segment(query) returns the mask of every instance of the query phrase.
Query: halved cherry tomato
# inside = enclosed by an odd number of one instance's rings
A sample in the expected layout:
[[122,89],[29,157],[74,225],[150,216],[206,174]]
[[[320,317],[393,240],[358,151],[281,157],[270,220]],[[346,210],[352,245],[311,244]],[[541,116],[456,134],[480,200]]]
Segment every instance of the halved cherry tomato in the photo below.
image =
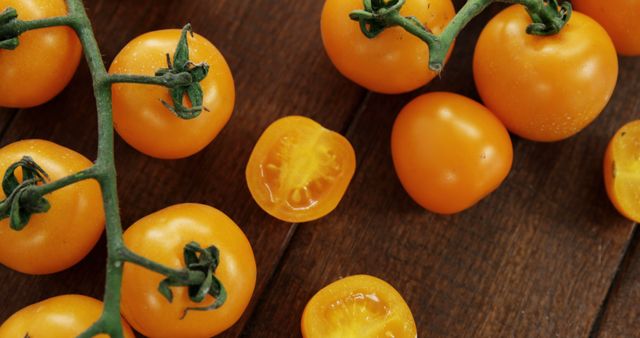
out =
[[[411,91],[428,83],[437,75],[429,69],[429,49],[425,42],[407,32],[401,27],[390,27],[373,39],[367,38],[360,30],[359,23],[350,19],[349,15],[350,11],[363,9],[363,0],[326,0],[321,17],[321,32],[325,49],[336,68],[347,78],[372,91],[391,94]],[[407,0],[399,13],[404,16],[413,16],[427,27],[435,34],[440,34],[455,15],[455,10],[450,0]]]
[[604,160],[604,179],[607,192],[610,199],[618,211],[626,217],[636,222],[640,222],[640,120],[636,120],[625,125],[614,135],[607,148]]
[[[206,62],[210,67],[208,75],[200,82],[203,92],[203,106],[207,108],[198,117],[187,120],[180,118],[166,108],[161,101],[172,102],[167,87],[138,84],[115,84],[112,89],[113,101],[114,124],[118,133],[126,142],[139,151],[153,157],[165,159],[183,158],[194,154],[201,150],[212,141],[226,124],[230,117],[234,106],[235,90],[231,72],[223,56],[214,45],[202,36],[196,34],[192,36],[188,34],[189,60],[195,63]],[[150,32],[137,37],[126,45],[115,58],[109,70],[111,74],[118,73],[153,76],[158,69],[167,67],[166,53],[173,55],[181,35],[181,30],[170,29]]]
[[226,302],[218,309],[206,311],[190,311],[182,318],[186,307],[201,307],[211,305],[215,300],[209,295],[201,304],[190,301],[186,287],[172,287],[173,297],[171,304],[157,289],[164,276],[128,262],[124,267],[121,310],[124,316],[135,329],[147,336],[157,338],[163,337],[172,338],[177,337],[204,338],[216,335],[232,326],[240,317],[250,301],[256,282],[256,265],[251,245],[242,230],[227,216],[215,208],[200,204],[178,204],[151,214],[134,223],[124,234],[124,242],[133,252],[170,267],[178,269],[184,268],[183,247],[194,240],[203,248],[215,245],[220,253],[220,262],[215,274],[225,287],[228,295]]
[[301,323],[303,337],[308,338],[354,337],[365,338],[389,337],[402,338],[417,338],[417,331],[413,316],[408,306],[397,290],[383,280],[367,275],[353,275],[339,280],[327,286],[314,295],[305,308]]
[[[61,92],[72,78],[79,64],[82,48],[76,33],[70,27],[52,27],[25,32],[19,36],[19,46],[14,50],[0,50],[0,107],[25,108],[40,105],[50,100]],[[0,0],[0,12],[10,7],[15,8],[18,14],[18,19],[25,21],[67,15],[67,8],[64,0]]]
[[347,139],[341,135],[325,128],[311,119],[300,116],[289,116],[280,119],[273,123],[264,131],[253,150],[246,168],[246,177],[249,189],[253,197],[263,210],[281,220],[289,222],[305,222],[321,218],[336,208],[342,198],[355,171],[355,154],[353,148]]
[[505,125],[512,132],[533,141],[557,141],[572,136],[584,128],[597,117],[609,101],[617,81],[618,63],[616,51],[606,31],[596,22],[585,15],[575,11],[566,25],[558,34],[547,36],[537,36],[526,34],[526,27],[533,22],[522,5],[512,5],[493,17],[482,31],[475,50],[473,68],[477,89],[484,103]]
[[[20,272],[32,274],[45,274],[57,272],[70,267],[84,258],[95,245],[103,231],[105,219],[100,187],[95,180],[85,180],[60,189],[45,196],[52,207],[45,213],[34,214],[24,229],[17,231],[10,229],[8,219],[0,221],[0,263]],[[8,145],[0,149],[0,175],[3,175],[10,165],[20,160],[25,155],[29,156],[46,171],[51,180],[56,180],[90,167],[92,162],[77,152],[48,141],[40,140],[23,140]],[[0,199],[6,198],[0,189]]]
[[637,19],[640,14],[640,1],[636,0],[572,0],[575,9],[589,16],[597,21],[606,29],[613,41],[618,52],[625,55],[640,55],[640,20]]
[[[59,338],[76,337],[87,329],[99,319],[103,309],[103,303],[93,298],[80,295],[63,295],[50,298],[28,306],[15,313],[0,326],[0,337],[7,338]],[[125,338],[135,338],[134,334],[128,324],[122,319],[122,324]],[[94,336],[97,338],[109,338],[106,334]]]
[[391,147],[394,165],[401,183],[410,196],[423,207],[431,211],[444,214],[456,213],[472,206],[497,188],[507,176],[512,165],[513,149],[509,134],[502,124],[490,111],[480,104],[468,98],[453,93],[430,93],[418,97],[405,106],[398,116],[393,127]]

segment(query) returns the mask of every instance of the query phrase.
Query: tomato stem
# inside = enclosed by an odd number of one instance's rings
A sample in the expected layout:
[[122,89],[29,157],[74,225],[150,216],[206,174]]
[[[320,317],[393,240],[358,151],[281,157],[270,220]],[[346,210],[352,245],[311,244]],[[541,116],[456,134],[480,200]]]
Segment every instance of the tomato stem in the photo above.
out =
[[364,0],[364,9],[352,11],[348,16],[353,20],[359,22],[361,30],[366,37],[373,39],[387,28],[399,26],[411,34],[419,38],[429,46],[429,68],[438,73],[442,71],[446,57],[455,39],[461,31],[474,17],[478,15],[492,3],[496,2],[525,5],[533,23],[527,27],[527,33],[534,35],[550,35],[558,33],[570,19],[572,8],[570,3],[565,1],[560,5],[557,0],[468,0],[440,34],[435,34],[414,17],[404,17],[399,13],[406,0],[381,1],[372,0]]
[[[167,276],[169,286],[194,286],[209,292],[217,298],[214,304],[219,307],[227,297],[224,288],[215,277],[210,278],[218,264],[217,248],[202,249],[195,243],[190,243],[192,250],[199,250],[204,253],[198,256],[204,261],[181,270],[173,269],[133,253],[125,245],[122,237],[123,233],[119,208],[114,151],[114,136],[111,86],[115,83],[135,83],[166,86],[170,90],[174,105],[164,104],[173,112],[184,118],[192,118],[198,115],[202,109],[202,92],[199,83],[208,73],[208,64],[194,64],[188,60],[187,34],[192,33],[190,24],[185,26],[172,65],[168,56],[168,68],[159,69],[155,76],[120,74],[108,74],[82,0],[66,0],[69,15],[28,21],[20,21],[15,9],[9,8],[0,13],[0,49],[16,49],[19,44],[19,35],[30,30],[56,26],[69,26],[75,30],[80,40],[92,77],[98,120],[98,152],[95,164],[89,168],[55,181],[40,185],[45,180],[26,182],[18,198],[24,196],[30,200],[36,197],[41,198],[45,195],[69,185],[87,179],[95,179],[101,187],[106,222],[107,254],[106,276],[104,298],[104,309],[99,319],[78,337],[92,337],[99,334],[106,334],[116,338],[123,337],[120,313],[121,290],[124,262],[130,262]],[[194,107],[184,107],[181,100],[183,95],[188,95]],[[11,188],[15,185],[11,180]]]

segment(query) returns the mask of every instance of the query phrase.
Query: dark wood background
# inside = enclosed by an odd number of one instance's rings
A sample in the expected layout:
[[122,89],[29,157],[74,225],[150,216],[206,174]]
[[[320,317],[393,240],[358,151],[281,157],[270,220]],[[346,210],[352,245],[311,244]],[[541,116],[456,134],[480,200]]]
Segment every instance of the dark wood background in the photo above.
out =
[[[129,224],[150,213],[174,203],[195,202],[210,204],[225,212],[244,229],[253,246],[259,270],[254,299],[241,320],[222,337],[299,337],[299,318],[308,299],[323,286],[343,276],[366,273],[385,279],[401,291],[413,312],[421,337],[640,337],[640,235],[635,224],[621,217],[608,202],[602,183],[601,163],[607,142],[617,129],[640,114],[640,58],[620,58],[620,80],[610,104],[600,117],[579,135],[563,142],[541,144],[514,138],[515,156],[512,173],[496,192],[468,211],[447,218],[424,211],[405,194],[393,170],[389,146],[390,130],[395,116],[404,104],[424,91],[447,90],[477,99],[470,66],[475,42],[484,23],[501,8],[495,5],[474,21],[459,37],[453,56],[441,77],[417,92],[396,97],[369,93],[340,76],[324,54],[319,31],[319,17],[323,1],[223,0],[210,1],[126,0],[94,0],[86,1],[105,60],[108,64],[124,44],[141,33],[162,28],[178,28],[187,22],[216,45],[227,58],[236,80],[237,104],[229,124],[211,145],[195,156],[179,161],[161,161],[142,155],[117,138],[116,151],[123,224]],[[326,218],[306,224],[287,224],[266,215],[251,198],[244,180],[244,166],[259,135],[276,118],[292,114],[309,116],[329,128],[343,132],[356,148],[358,169],[346,195],[337,209]],[[0,110],[1,146],[26,137],[49,139],[94,158],[96,150],[96,117],[88,70],[84,63],[67,89],[53,101],[31,110]],[[100,298],[103,288],[105,251],[103,238],[86,259],[67,271],[48,276],[28,276],[0,267],[0,322],[24,306],[57,294],[80,293]]]

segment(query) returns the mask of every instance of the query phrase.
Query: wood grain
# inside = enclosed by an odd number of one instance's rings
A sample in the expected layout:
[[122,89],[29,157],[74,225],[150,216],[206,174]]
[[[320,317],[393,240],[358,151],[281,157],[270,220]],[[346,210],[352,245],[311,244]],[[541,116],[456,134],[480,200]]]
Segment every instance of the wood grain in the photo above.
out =
[[[223,52],[235,76],[237,95],[236,109],[228,125],[212,144],[194,157],[176,161],[155,160],[137,152],[117,138],[116,152],[123,223],[127,225],[152,212],[178,202],[201,202],[220,208],[241,226],[252,243],[258,264],[258,284],[251,305],[240,322],[222,337],[299,337],[299,320],[305,304],[317,290],[342,276],[365,272],[387,280],[403,294],[413,311],[421,337],[587,337],[590,332],[605,337],[638,337],[640,257],[637,235],[622,266],[634,225],[617,214],[608,201],[602,185],[601,162],[606,143],[618,127],[636,117],[640,109],[640,59],[622,58],[619,83],[611,103],[596,122],[571,140],[546,145],[514,139],[515,160],[511,175],[497,191],[468,211],[448,217],[428,213],[411,201],[397,181],[390,158],[389,139],[393,119],[402,106],[421,92],[447,90],[477,99],[471,72],[472,49],[483,25],[501,6],[492,7],[465,30],[443,75],[421,91],[399,97],[370,94],[338,75],[322,50],[318,24],[322,1],[300,1],[277,7],[272,0],[169,1],[165,0],[86,1],[106,63],[132,38],[150,30],[179,27],[190,21],[196,32],[210,39]],[[345,132],[357,151],[358,170],[344,200],[334,212],[322,220],[300,225],[285,224],[268,216],[252,201],[244,180],[244,167],[252,148],[264,128],[278,117],[295,114],[310,116],[330,129]],[[46,138],[95,158],[96,142],[95,108],[88,70],[83,63],[67,90],[44,106],[12,113],[0,109],[0,129],[11,121],[0,145],[27,138]],[[103,238],[85,260],[68,270],[51,276],[25,276],[0,266],[0,322],[25,305],[56,295],[75,292],[100,298],[103,290],[105,245]]]
[[604,307],[601,321],[593,332],[595,337],[609,338],[628,337],[640,337],[640,232],[636,225],[635,235],[630,244],[628,255],[622,265],[617,279],[615,284],[612,288],[609,298]]
[[[310,116],[329,128],[340,130],[344,128],[365,92],[338,75],[325,56],[320,41],[316,15],[322,6],[321,2],[307,1],[292,3],[287,6],[273,6],[272,1],[158,1],[146,0],[108,1],[86,1],[105,61],[109,62],[129,40],[146,31],[167,28],[178,28],[191,21],[195,31],[211,40],[226,57],[234,75],[237,93],[236,109],[228,125],[212,144],[199,154],[180,161],[163,161],[149,158],[135,151],[119,139],[115,142],[123,224],[130,224],[145,215],[174,203],[199,202],[215,206],[227,214],[243,228],[253,246],[258,266],[258,283],[253,300],[258,299],[289,238],[291,225],[275,220],[262,211],[251,199],[244,178],[244,167],[254,144],[264,128],[280,116],[296,114]],[[38,137],[51,140],[76,150],[91,158],[95,157],[96,141],[95,109],[87,67],[83,64],[68,89],[52,102],[38,108],[21,112],[2,141],[3,145],[19,139]],[[0,282],[3,286],[0,322],[23,306],[54,295],[66,293],[81,293],[100,298],[103,288],[105,249],[101,241],[85,260],[71,269],[51,276],[25,276],[0,267]],[[244,318],[235,328],[223,336],[235,336],[242,328]]]
[[[563,142],[544,144],[515,140],[515,162],[510,176],[499,189],[472,209],[454,216],[439,216],[424,211],[405,194],[395,175],[390,157],[389,141],[391,127],[396,113],[416,94],[396,97],[372,95],[348,133],[358,156],[358,170],[346,197],[336,211],[323,220],[299,226],[279,268],[244,334],[248,337],[284,337],[299,336],[299,322],[304,306],[312,295],[327,284],[347,275],[367,273],[387,280],[402,293],[413,311],[421,337],[584,337],[588,335],[626,248],[633,224],[619,216],[611,206],[603,190],[601,164],[604,150],[609,138],[621,124],[637,116],[640,60],[622,60],[620,84],[610,105],[596,122],[574,138]],[[428,86],[425,91],[446,90],[477,98],[471,72],[473,46],[483,21],[492,14],[484,13],[458,40],[455,52],[441,79]]]

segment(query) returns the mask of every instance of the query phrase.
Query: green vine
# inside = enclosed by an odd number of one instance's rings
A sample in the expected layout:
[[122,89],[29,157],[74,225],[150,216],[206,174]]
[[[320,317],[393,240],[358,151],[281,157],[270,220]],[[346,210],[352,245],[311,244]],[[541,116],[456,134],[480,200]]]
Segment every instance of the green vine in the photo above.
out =
[[361,31],[366,37],[373,39],[389,27],[400,26],[408,32],[424,41],[429,46],[429,68],[434,71],[439,72],[443,69],[446,56],[452,44],[459,33],[473,18],[479,14],[491,4],[497,2],[524,5],[532,19],[532,23],[527,28],[527,33],[535,35],[550,35],[558,33],[570,19],[572,8],[570,3],[565,1],[560,5],[557,0],[469,0],[448,24],[441,34],[437,35],[433,33],[422,23],[414,17],[404,17],[399,12],[407,0],[364,0],[364,9],[352,11],[349,15],[351,19],[359,22]]
[[[134,83],[164,86],[169,90],[172,103],[162,102],[169,111],[184,119],[196,118],[206,107],[202,106],[203,92],[200,83],[207,75],[209,68],[207,64],[195,64],[188,59],[187,34],[193,34],[189,24],[184,27],[172,61],[167,54],[167,67],[158,70],[154,76],[123,74],[108,74],[82,0],[67,0],[68,15],[29,21],[21,21],[16,10],[9,8],[0,13],[0,49],[12,50],[19,47],[19,36],[26,31],[55,26],[68,26],[74,29],[79,37],[91,72],[98,117],[98,156],[93,166],[75,174],[50,182],[46,172],[27,156],[10,166],[3,176],[2,186],[6,199],[0,202],[0,218],[9,218],[11,228],[18,231],[26,227],[32,214],[46,212],[50,206],[45,196],[53,191],[83,180],[95,179],[101,188],[106,219],[107,257],[104,309],[100,319],[78,337],[86,338],[99,334],[107,334],[113,337],[123,337],[120,316],[120,293],[124,262],[136,264],[166,276],[157,289],[171,302],[173,295],[170,287],[187,287],[192,301],[201,303],[208,294],[216,299],[215,303],[207,307],[185,308],[184,317],[190,311],[204,311],[218,308],[226,301],[226,289],[215,275],[220,253],[216,247],[201,248],[195,241],[184,247],[185,269],[173,269],[136,254],[126,247],[123,241],[117,194],[111,97],[111,86],[115,83]],[[350,12],[350,18],[359,22],[363,34],[373,39],[388,27],[399,26],[428,44],[430,52],[429,68],[438,72],[442,70],[445,58],[454,39],[470,20],[494,2],[499,2],[525,5],[533,23],[526,29],[528,34],[545,35],[558,33],[570,18],[571,6],[567,1],[559,5],[557,0],[469,0],[439,35],[434,34],[414,17],[402,17],[400,11],[406,0],[364,0],[364,9]],[[15,175],[19,167],[23,175],[21,183]],[[190,105],[182,104],[185,97],[189,100]]]
[[[162,102],[169,111],[184,119],[195,118],[206,108],[202,106],[203,92],[200,83],[207,75],[209,67],[206,63],[195,64],[189,60],[187,34],[192,33],[190,24],[184,27],[173,58],[167,55],[167,68],[159,69],[154,76],[107,73],[91,24],[81,0],[67,0],[68,15],[28,21],[20,21],[18,12],[11,7],[0,13],[0,49],[14,50],[20,46],[19,36],[26,31],[55,26],[69,26],[75,30],[81,42],[91,72],[98,117],[98,156],[93,166],[72,175],[50,182],[46,172],[28,156],[8,167],[2,181],[2,188],[6,197],[0,204],[0,219],[9,218],[11,228],[18,231],[26,227],[32,214],[45,212],[50,208],[45,196],[49,193],[82,180],[95,179],[101,188],[106,219],[107,248],[108,252],[103,312],[100,319],[78,337],[89,337],[105,333],[113,337],[123,337],[120,313],[120,294],[124,262],[136,264],[166,276],[159,286],[159,292],[171,302],[173,296],[170,287],[188,287],[190,299],[196,303],[204,301],[206,295],[212,295],[216,301],[209,307],[185,308],[184,317],[190,311],[212,310],[221,306],[225,301],[227,296],[225,288],[215,275],[220,253],[216,247],[201,248],[196,242],[188,243],[184,249],[186,268],[182,269],[173,269],[136,254],[126,247],[122,238],[123,233],[119,211],[116,178],[111,98],[111,85],[115,83],[136,83],[168,87],[172,103]],[[16,172],[19,167],[22,173],[22,182],[17,179]],[[190,101],[190,106],[183,104],[184,96]]]

